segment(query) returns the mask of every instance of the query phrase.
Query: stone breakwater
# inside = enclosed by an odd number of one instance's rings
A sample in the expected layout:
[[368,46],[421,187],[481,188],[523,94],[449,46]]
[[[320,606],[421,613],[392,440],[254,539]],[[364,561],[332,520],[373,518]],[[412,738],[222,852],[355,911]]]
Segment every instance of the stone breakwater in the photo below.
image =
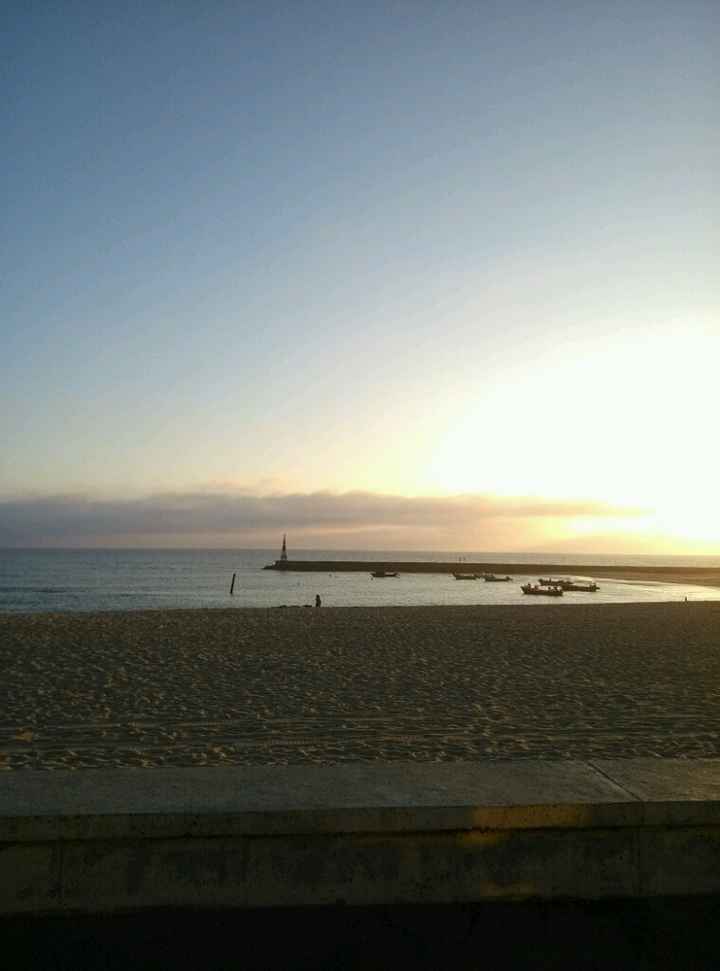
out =
[[0,769],[39,769],[417,761],[470,761],[489,758],[581,759],[627,757],[720,757],[720,603],[510,607],[417,607],[147,611],[127,613],[0,615]]

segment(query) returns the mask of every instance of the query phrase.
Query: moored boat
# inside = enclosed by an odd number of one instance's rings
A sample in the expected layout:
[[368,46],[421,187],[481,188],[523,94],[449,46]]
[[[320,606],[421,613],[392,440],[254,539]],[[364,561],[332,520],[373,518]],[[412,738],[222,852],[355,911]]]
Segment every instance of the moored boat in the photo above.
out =
[[534,595],[541,595],[558,597],[563,595],[563,591],[561,587],[557,586],[537,585],[528,583],[522,585],[521,588],[523,594]]
[[560,585],[564,591],[585,592],[596,592],[600,589],[597,583],[593,581],[589,582],[563,581]]
[[457,580],[476,580],[478,575],[474,574],[464,573],[453,573],[454,578]]
[[400,575],[396,572],[390,572],[382,570],[378,570],[371,573],[371,578],[395,578]]
[[508,575],[504,576],[498,576],[494,574],[490,573],[486,573],[482,575],[484,580],[487,582],[511,582],[512,578]]

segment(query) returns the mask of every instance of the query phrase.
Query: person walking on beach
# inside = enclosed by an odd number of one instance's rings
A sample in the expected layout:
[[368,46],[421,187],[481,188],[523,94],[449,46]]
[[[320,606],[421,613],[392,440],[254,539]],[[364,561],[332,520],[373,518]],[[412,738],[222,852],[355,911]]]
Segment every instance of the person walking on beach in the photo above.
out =
[[319,594],[316,594],[315,601],[315,606],[316,608],[320,608],[322,604],[321,598]]

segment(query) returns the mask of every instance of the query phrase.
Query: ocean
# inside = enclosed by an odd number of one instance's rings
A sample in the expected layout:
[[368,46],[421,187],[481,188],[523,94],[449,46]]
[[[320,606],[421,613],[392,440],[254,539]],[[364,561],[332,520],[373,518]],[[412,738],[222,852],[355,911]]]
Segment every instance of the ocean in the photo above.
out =
[[[491,552],[316,551],[294,550],[291,555],[302,559],[414,560],[459,561],[477,562],[510,561],[526,565],[510,585],[455,581],[450,574],[406,574],[394,579],[377,580],[364,573],[281,573],[262,569],[280,555],[276,550],[0,550],[0,611],[26,612],[139,610],[143,609],[300,606],[313,603],[319,593],[325,606],[512,604],[599,602],[647,602],[720,599],[720,589],[653,582],[600,580],[600,590],[595,594],[569,593],[561,598],[531,598],[521,595],[520,582],[537,579],[532,563],[585,563],[589,565],[694,566],[720,566],[720,557],[562,556],[558,554],[514,554]],[[233,573],[237,574],[233,596],[229,595]]]

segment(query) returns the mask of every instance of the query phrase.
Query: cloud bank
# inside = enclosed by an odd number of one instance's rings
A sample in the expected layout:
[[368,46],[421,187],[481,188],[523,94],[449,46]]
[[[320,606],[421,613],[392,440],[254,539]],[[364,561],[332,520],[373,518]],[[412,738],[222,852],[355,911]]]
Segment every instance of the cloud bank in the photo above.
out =
[[445,497],[406,497],[365,492],[256,495],[227,491],[158,494],[139,499],[113,500],[67,495],[0,500],[0,547],[135,545],[235,546],[241,543],[276,546],[281,532],[293,533],[296,542],[338,547],[338,543],[368,549],[371,543],[385,544],[387,549],[402,541],[407,549],[504,548],[495,544],[505,536],[505,548],[526,548],[535,533],[550,522],[568,524],[579,519],[637,516],[640,510],[619,509],[595,502],[575,502],[469,495]]

